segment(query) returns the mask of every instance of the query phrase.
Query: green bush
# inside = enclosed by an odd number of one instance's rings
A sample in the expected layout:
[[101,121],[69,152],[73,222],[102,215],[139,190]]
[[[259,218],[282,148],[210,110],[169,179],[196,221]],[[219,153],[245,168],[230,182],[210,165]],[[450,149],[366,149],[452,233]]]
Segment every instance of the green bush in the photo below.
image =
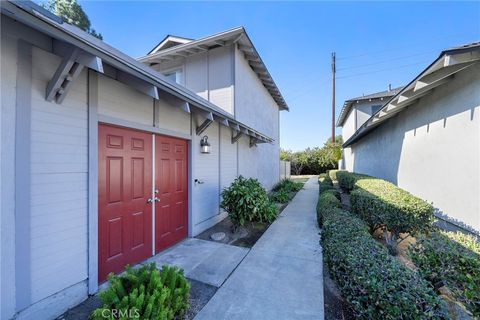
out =
[[273,221],[279,213],[274,203],[271,202],[265,190],[256,179],[250,178],[247,179],[241,176],[235,179],[229,187],[224,189],[222,193],[222,197],[221,208],[227,211],[232,222],[235,226],[244,225],[246,221],[255,222],[264,222],[269,223]]
[[284,179],[278,183],[273,187],[272,191],[280,191],[282,190],[288,192],[296,192],[302,189],[303,185],[304,184],[300,182],[296,182],[290,179]]
[[277,202],[281,203],[285,203],[289,201],[289,192],[283,189],[281,189],[277,191],[272,193],[271,198],[271,200]]
[[332,207],[328,214],[323,215],[322,241],[325,261],[329,268],[331,275],[338,285],[342,295],[350,305],[356,317],[362,319],[441,319],[445,317],[443,304],[434,292],[430,284],[416,273],[406,268],[388,254],[387,250],[370,236],[368,228],[361,219],[347,212],[335,207],[334,197],[331,197]]
[[342,170],[338,170],[335,175],[337,180],[340,187],[341,188],[346,191],[349,192],[353,190],[358,179],[359,180],[367,177],[369,177],[361,174],[352,173],[347,171]]
[[322,227],[325,217],[333,212],[337,209],[341,208],[341,203],[337,196],[338,192],[334,190],[328,190],[321,193],[318,200],[316,209],[317,213],[317,220],[319,227]]
[[340,171],[344,171],[342,170],[329,170],[328,173],[329,177],[334,181],[337,181],[337,173]]
[[464,304],[467,309],[472,312],[474,316],[480,317],[480,246],[475,237],[459,233],[441,231],[437,231],[425,236],[418,237],[416,243],[409,248],[408,253],[414,263],[418,268],[419,272],[428,280],[434,284],[442,282],[449,288],[456,299]]
[[[96,320],[105,319],[172,319],[176,317],[180,317],[188,308],[190,286],[183,275],[183,271],[175,267],[163,266],[161,272],[156,267],[155,262],[137,269],[127,266],[125,274],[118,276],[111,273],[108,278],[109,282],[109,287],[104,291],[100,292],[99,297],[102,303],[102,307],[95,310],[92,314],[91,318]],[[118,315],[114,316],[111,309],[118,310]]]
[[415,235],[422,232],[428,232],[432,227],[434,218],[432,205],[412,195],[406,191],[384,180],[368,177],[370,178],[356,179],[355,188],[351,193],[350,198],[352,211],[360,216],[368,225],[372,234],[378,228],[386,229],[389,232],[384,232],[388,248],[392,254],[396,254],[399,241],[401,241],[400,234],[407,233],[411,235]]

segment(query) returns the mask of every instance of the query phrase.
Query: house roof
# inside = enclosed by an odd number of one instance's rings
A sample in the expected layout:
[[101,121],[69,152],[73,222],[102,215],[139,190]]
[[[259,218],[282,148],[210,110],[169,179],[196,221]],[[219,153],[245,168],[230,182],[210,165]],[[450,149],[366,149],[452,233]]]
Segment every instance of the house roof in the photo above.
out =
[[238,121],[222,109],[184,87],[170,81],[160,73],[78,28],[63,22],[61,18],[51,14],[43,8],[31,1],[1,1],[1,9],[2,13],[61,42],[62,44],[71,45],[95,57],[104,63],[126,74],[135,81],[130,81],[138,87],[147,85],[159,90],[187,104],[184,109],[198,114],[205,115],[212,121],[217,121],[230,127],[234,130],[249,136],[259,143],[265,142],[270,143],[273,139]]
[[184,44],[193,41],[193,39],[185,38],[172,35],[167,35],[164,39],[157,44],[154,48],[148,52],[148,56],[149,55],[156,52],[173,47],[177,45]]
[[382,124],[388,119],[403,111],[422,97],[431,93],[433,89],[447,83],[454,78],[456,73],[467,69],[480,62],[480,42],[476,42],[448,49],[441,52],[437,59],[433,62],[408,84],[392,97],[355,132],[342,146],[347,147],[357,142],[367,134]]
[[138,59],[140,61],[146,63],[161,63],[165,61],[170,61],[186,57],[218,47],[236,44],[242,53],[252,69],[257,75],[259,79],[270,94],[281,110],[289,110],[288,106],[263,61],[254,46],[248,35],[243,27],[239,27],[195,40],[186,42],[178,45],[166,48],[160,46],[168,37],[161,42],[145,56]]
[[393,96],[400,91],[404,87],[399,87],[397,88],[383,91],[371,94],[353,98],[345,101],[336,124],[337,127],[342,127],[350,111],[354,104],[361,102],[368,101],[382,101]]

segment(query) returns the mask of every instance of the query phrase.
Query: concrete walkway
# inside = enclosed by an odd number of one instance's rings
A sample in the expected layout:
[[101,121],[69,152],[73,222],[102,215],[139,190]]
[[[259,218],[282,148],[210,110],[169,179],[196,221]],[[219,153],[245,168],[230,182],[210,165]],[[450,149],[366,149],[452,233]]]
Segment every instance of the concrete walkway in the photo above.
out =
[[216,287],[220,287],[249,251],[249,248],[243,248],[225,244],[193,238],[188,238],[183,241],[164,251],[148,259],[145,263],[155,262],[159,268],[164,264],[177,266],[184,270],[184,274],[188,278],[202,282]]
[[194,319],[200,320],[207,319],[260,319],[271,320],[290,319],[324,319],[323,284],[322,254],[319,242],[319,231],[316,220],[316,205],[318,197],[318,186],[317,177],[313,177],[305,184],[304,189],[299,192],[278,218],[263,235],[235,270],[206,305]]

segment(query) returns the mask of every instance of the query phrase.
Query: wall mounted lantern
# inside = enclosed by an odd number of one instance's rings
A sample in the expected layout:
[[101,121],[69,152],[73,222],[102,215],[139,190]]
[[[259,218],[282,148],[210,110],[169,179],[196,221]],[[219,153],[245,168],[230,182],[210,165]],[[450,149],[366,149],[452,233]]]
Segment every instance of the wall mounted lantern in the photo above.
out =
[[208,141],[208,136],[204,135],[206,136],[203,136],[200,142],[201,149],[201,153],[205,154],[209,154],[210,152],[210,146],[211,146],[209,142]]

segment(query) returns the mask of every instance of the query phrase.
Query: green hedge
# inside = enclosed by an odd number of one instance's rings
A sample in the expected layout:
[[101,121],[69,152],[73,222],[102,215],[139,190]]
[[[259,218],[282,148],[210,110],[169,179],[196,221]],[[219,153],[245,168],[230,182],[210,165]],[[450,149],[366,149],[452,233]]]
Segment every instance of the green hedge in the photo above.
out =
[[340,171],[344,171],[342,170],[330,170],[327,172],[329,176],[333,181],[337,181],[337,173]]
[[[362,220],[345,211],[337,208],[333,197],[329,197],[328,202],[332,203],[330,210],[322,209],[329,213],[321,215],[323,219],[322,240],[324,257],[332,276],[338,285],[343,296],[352,308],[356,318],[367,319],[441,319],[445,317],[443,304],[434,292],[430,284],[414,272],[403,266],[390,255],[384,247],[376,242],[369,234],[368,228]],[[319,204],[325,205],[327,200],[320,198]]]
[[354,190],[350,194],[351,207],[352,211],[360,216],[368,225],[372,234],[377,228],[384,228],[389,231],[386,235],[387,244],[392,254],[396,254],[397,248],[401,233],[406,233],[413,235],[431,230],[434,219],[432,205],[412,195],[406,191],[384,180],[368,177],[367,178],[357,179]]
[[335,175],[337,179],[338,183],[340,187],[341,188],[346,191],[349,192],[353,190],[358,179],[359,180],[367,177],[369,177],[364,175],[352,173],[347,171],[339,170],[341,171],[337,171]]
[[416,243],[410,247],[408,253],[414,263],[418,268],[419,272],[428,280],[434,284],[442,282],[449,288],[456,299],[464,304],[467,309],[473,313],[473,315],[480,318],[480,245],[474,236],[470,236],[460,233],[438,231],[425,236],[418,237]]
[[320,194],[316,209],[317,213],[317,221],[319,226],[322,227],[324,220],[326,216],[331,214],[337,209],[341,209],[341,203],[335,193],[339,193],[336,191],[328,190]]

